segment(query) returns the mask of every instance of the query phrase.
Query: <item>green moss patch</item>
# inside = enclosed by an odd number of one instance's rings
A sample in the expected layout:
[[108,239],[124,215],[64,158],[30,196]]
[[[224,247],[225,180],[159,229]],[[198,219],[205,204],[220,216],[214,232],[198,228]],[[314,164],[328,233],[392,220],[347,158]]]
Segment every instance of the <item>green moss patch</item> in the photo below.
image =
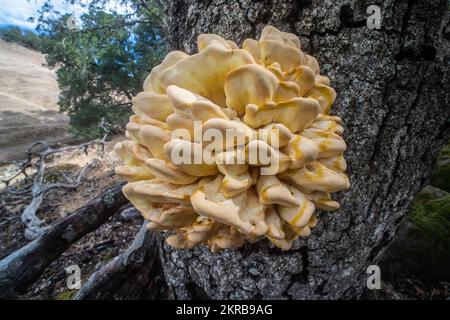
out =
[[440,153],[436,166],[432,175],[430,179],[430,184],[435,187],[442,189],[450,193],[450,143],[449,143],[443,147]]
[[447,163],[443,165],[438,164],[433,173],[430,179],[430,184],[434,186],[444,190],[450,192],[450,162]]
[[438,197],[432,192],[424,188],[416,197],[413,203],[410,217],[424,233],[436,239],[444,241],[445,244],[450,247],[450,194],[446,192],[442,192],[444,196]]

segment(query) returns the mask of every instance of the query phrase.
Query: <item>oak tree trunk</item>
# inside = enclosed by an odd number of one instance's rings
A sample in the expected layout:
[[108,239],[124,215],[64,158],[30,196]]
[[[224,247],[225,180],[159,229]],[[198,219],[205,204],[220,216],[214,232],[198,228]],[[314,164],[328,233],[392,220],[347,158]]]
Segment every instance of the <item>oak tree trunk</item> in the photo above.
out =
[[[170,49],[179,49],[192,53],[196,51],[196,36],[201,33],[215,33],[241,44],[246,37],[256,38],[267,23],[299,36],[304,50],[318,59],[323,74],[329,77],[338,95],[332,111],[344,119],[345,129],[344,135],[348,145],[346,153],[351,189],[338,195],[342,208],[335,213],[319,213],[320,222],[310,237],[298,241],[290,251],[284,252],[271,246],[267,240],[235,250],[227,250],[215,255],[203,246],[190,251],[175,250],[164,244],[161,254],[163,268],[173,298],[233,298],[237,299],[260,298],[324,299],[350,298],[358,296],[366,284],[366,270],[369,265],[376,264],[392,240],[409,207],[414,196],[427,181],[441,146],[449,138],[450,96],[449,43],[450,39],[449,0],[409,1],[380,0],[360,1],[315,0],[311,1],[287,0],[260,1],[240,0],[172,0],[167,3]],[[374,4],[381,6],[381,30],[371,30],[366,25],[367,7]]]

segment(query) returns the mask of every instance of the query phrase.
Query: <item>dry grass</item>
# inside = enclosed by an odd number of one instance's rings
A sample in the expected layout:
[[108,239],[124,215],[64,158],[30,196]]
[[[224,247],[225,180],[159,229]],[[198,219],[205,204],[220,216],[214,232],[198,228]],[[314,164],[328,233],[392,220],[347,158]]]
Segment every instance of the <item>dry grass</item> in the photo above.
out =
[[71,141],[72,137],[68,132],[68,117],[58,112],[57,102],[59,93],[55,72],[45,65],[45,57],[41,53],[13,44],[0,40],[0,160],[11,159],[16,159],[25,155],[24,151],[29,144],[37,140],[46,140],[51,143]]

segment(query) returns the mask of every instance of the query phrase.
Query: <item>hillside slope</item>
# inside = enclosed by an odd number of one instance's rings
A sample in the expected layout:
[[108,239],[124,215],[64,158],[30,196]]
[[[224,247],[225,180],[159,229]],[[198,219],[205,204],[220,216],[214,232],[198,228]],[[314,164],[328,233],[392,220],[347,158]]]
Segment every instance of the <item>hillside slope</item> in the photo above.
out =
[[53,143],[66,141],[71,138],[68,132],[68,119],[66,115],[58,113],[57,101],[59,92],[55,72],[45,66],[45,58],[43,54],[28,49],[15,44],[8,43],[0,39],[0,160],[20,158],[24,156],[27,146],[34,141],[43,139]]

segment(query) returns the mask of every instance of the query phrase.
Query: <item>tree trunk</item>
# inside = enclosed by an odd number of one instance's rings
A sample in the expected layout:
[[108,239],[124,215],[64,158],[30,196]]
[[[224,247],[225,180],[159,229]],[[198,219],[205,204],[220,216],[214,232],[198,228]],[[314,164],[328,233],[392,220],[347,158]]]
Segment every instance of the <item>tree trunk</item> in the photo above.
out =
[[[376,264],[390,243],[414,196],[426,182],[433,168],[438,152],[449,136],[450,100],[449,43],[450,39],[449,4],[448,0],[412,1],[347,1],[325,0],[303,1],[293,0],[253,1],[247,0],[211,1],[173,0],[167,5],[170,47],[194,53],[196,49],[196,38],[199,33],[215,33],[241,44],[246,37],[257,38],[266,24],[299,35],[304,51],[318,58],[323,74],[329,77],[338,95],[331,112],[343,118],[348,149],[345,154],[352,189],[340,194],[341,209],[334,213],[320,213],[318,226],[309,238],[299,240],[290,251],[284,252],[271,246],[267,240],[235,250],[226,250],[216,255],[202,247],[191,250],[174,250],[165,244],[161,253],[163,267],[173,298],[247,299],[252,298],[332,299],[357,297],[366,285],[366,270],[369,265]],[[380,5],[382,20],[380,30],[371,30],[366,25],[366,8],[373,4]]]

